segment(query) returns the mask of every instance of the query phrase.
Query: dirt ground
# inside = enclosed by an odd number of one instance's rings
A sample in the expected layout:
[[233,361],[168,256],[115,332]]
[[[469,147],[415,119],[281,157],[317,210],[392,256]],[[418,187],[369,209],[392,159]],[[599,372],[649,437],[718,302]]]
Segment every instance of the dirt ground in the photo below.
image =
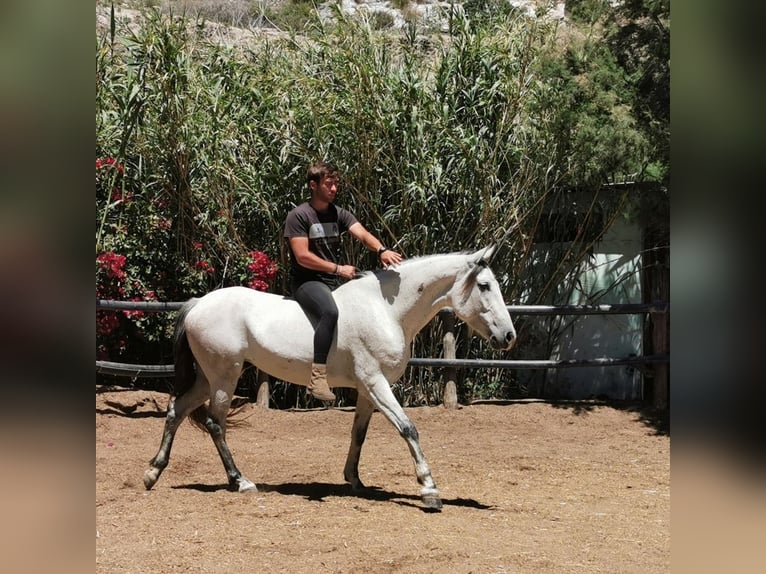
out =
[[96,389],[96,571],[102,573],[352,573],[664,573],[670,570],[670,438],[636,410],[600,405],[556,405],[539,402],[470,405],[454,411],[434,406],[406,409],[419,431],[422,445],[445,504],[441,513],[424,512],[407,445],[379,412],[374,414],[361,458],[359,475],[372,492],[362,497],[353,494],[341,478],[353,419],[353,410],[278,411],[247,404],[239,416],[243,425],[228,430],[228,441],[239,469],[258,485],[258,492],[241,494],[227,490],[225,472],[209,437],[187,423],[179,429],[168,468],[151,492],[144,489],[142,475],[159,444],[168,396],[150,391]]

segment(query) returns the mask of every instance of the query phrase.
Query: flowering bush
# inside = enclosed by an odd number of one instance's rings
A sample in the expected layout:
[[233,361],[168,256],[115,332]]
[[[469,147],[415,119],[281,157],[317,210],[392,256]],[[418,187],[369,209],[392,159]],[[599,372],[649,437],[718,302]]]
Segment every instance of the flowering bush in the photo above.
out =
[[251,262],[246,266],[251,275],[248,285],[250,288],[261,291],[266,291],[271,283],[274,279],[277,273],[278,268],[277,264],[273,261],[264,253],[260,251],[249,251]]
[[96,158],[96,169],[99,170],[103,168],[115,168],[121,176],[124,172],[124,166],[118,162],[115,158],[111,157],[105,158]]
[[[166,190],[133,180],[131,170],[111,156],[96,159],[97,244],[96,267],[96,294],[98,299],[129,301],[182,301],[222,286],[243,285],[262,291],[267,291],[278,273],[278,264],[262,251],[252,250],[216,238],[215,234],[219,229],[226,233],[230,228],[213,219],[213,226],[196,225],[190,228],[181,227],[180,205]],[[151,364],[170,362],[172,333],[175,318],[169,313],[155,313],[138,310],[98,310],[96,316],[97,354],[98,359]],[[227,216],[217,207],[215,211],[219,218]]]

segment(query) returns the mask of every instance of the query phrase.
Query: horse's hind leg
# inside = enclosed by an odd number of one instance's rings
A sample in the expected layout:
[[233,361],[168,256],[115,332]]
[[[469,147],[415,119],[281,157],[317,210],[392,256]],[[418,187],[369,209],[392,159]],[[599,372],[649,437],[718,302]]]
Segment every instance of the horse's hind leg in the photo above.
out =
[[182,395],[171,399],[166,417],[162,440],[158,452],[150,462],[150,468],[146,470],[143,479],[146,489],[151,489],[157,481],[163,471],[168,465],[170,453],[176,431],[185,418],[194,410],[203,404],[207,397],[209,390],[207,382],[203,375],[199,372],[192,387]]
[[366,397],[359,392],[357,400],[351,436],[351,441],[344,469],[344,478],[351,486],[355,492],[362,491],[365,487],[359,478],[358,466],[362,447],[365,440],[370,421],[374,410],[374,404]]
[[407,443],[414,462],[418,482],[422,485],[421,498],[426,507],[432,510],[440,510],[442,506],[440,494],[431,475],[431,471],[420,445],[418,432],[415,426],[406,414],[394,395],[388,382],[382,374],[370,381],[370,385],[367,390],[373,403],[395,427]]
[[[241,492],[257,490],[256,485],[242,475],[234,462],[233,457],[225,439],[226,429],[226,419],[231,405],[232,393],[220,389],[215,392],[211,398],[208,417],[205,421],[205,427],[209,433],[218,452],[225,469],[230,487]],[[237,376],[234,380],[232,389],[236,387]]]

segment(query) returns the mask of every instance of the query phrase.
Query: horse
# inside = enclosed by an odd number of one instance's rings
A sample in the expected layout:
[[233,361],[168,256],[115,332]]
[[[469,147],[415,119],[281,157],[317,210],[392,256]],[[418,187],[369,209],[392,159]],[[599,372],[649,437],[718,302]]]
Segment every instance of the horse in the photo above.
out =
[[[361,273],[357,278],[342,285],[333,292],[339,312],[335,337],[328,358],[328,385],[358,390],[350,444],[342,476],[355,493],[362,494],[366,488],[359,477],[358,464],[371,417],[376,408],[390,421],[408,445],[421,486],[420,497],[426,509],[438,511],[442,508],[441,498],[420,444],[418,431],[396,399],[391,387],[405,372],[414,336],[442,309],[448,307],[496,350],[511,350],[517,335],[495,276],[488,263],[496,247],[492,245],[474,252],[459,252],[415,257],[390,268]],[[239,472],[225,439],[227,417],[236,386],[246,362],[281,380],[304,387],[308,384],[313,352],[313,321],[293,299],[238,286],[221,288],[185,302],[180,309],[174,336],[175,383],[166,418],[160,447],[142,478],[147,490],[152,488],[166,467],[176,430],[187,416],[209,432],[225,468],[230,490],[257,491],[256,485]]]

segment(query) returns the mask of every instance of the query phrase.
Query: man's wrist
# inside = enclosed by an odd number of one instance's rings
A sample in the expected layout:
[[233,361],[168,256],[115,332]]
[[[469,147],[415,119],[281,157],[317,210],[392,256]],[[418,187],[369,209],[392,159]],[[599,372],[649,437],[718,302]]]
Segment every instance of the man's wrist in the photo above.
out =
[[383,253],[388,250],[388,248],[382,245],[378,248],[377,253],[378,257],[382,256]]

